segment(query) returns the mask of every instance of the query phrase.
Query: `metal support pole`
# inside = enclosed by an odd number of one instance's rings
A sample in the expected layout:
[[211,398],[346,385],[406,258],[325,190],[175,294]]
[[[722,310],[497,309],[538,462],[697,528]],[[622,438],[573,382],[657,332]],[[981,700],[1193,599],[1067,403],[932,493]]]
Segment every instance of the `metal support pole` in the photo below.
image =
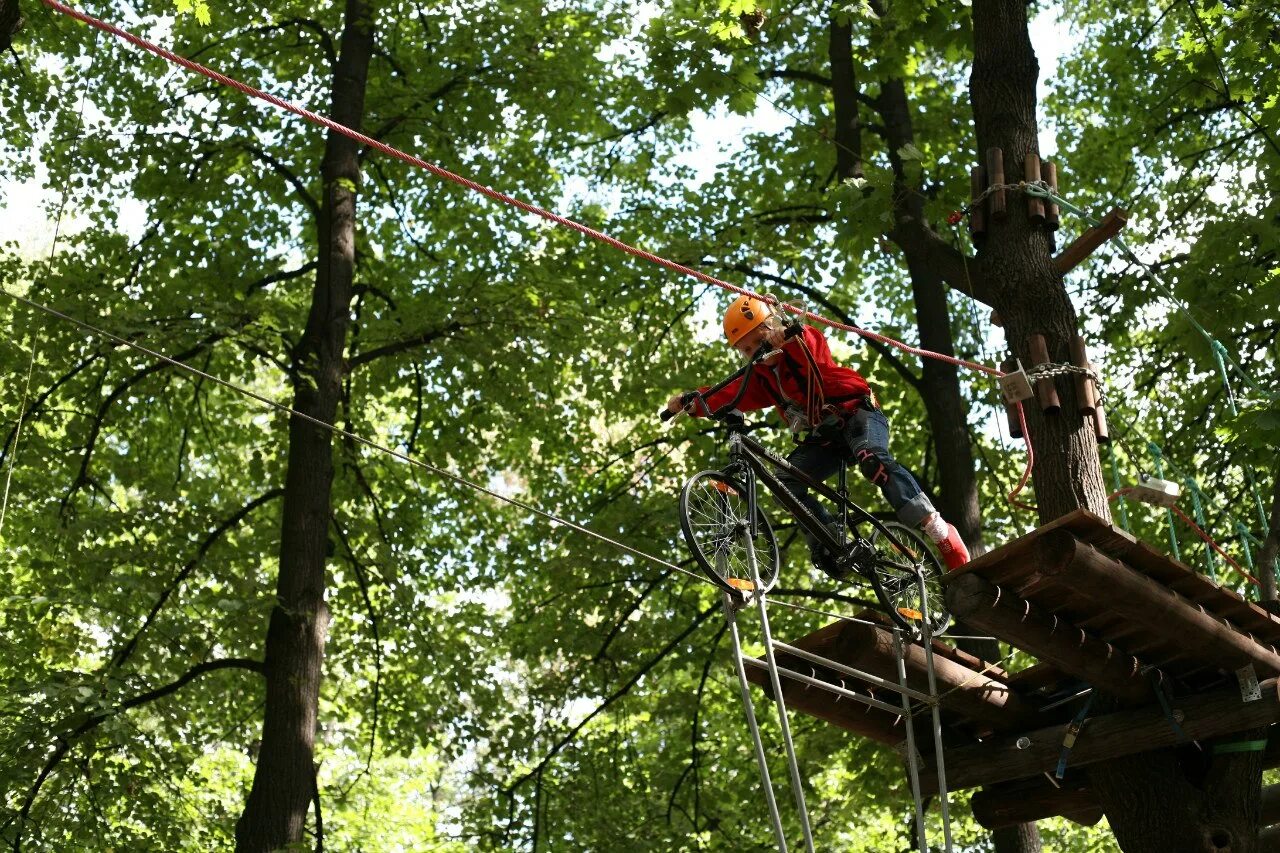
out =
[[898,676],[901,687],[900,697],[906,734],[906,742],[908,773],[914,804],[914,810],[918,847],[919,851],[928,851],[928,847],[920,789],[919,772],[911,706],[907,694],[907,680],[905,664],[905,648],[900,630],[896,625],[893,629],[893,636]]
[[[901,708],[875,699],[844,687],[837,686],[810,675],[806,675],[783,666],[778,666],[777,670],[780,676],[826,691],[838,697],[851,699],[872,708],[878,709],[894,715],[900,715]],[[751,667],[768,671],[768,664],[755,658],[744,657],[743,662]]]
[[942,817],[945,848],[946,853],[953,853],[953,842],[949,814],[949,800],[945,772],[945,763],[941,729],[940,706],[937,689],[934,659],[932,644],[933,639],[924,571],[920,571],[916,577],[921,603],[921,642],[925,652],[926,669],[933,734],[939,799]]
[[786,643],[775,641],[773,645],[777,649],[810,662],[859,679],[866,682],[920,701],[925,701],[929,698],[926,694],[908,687],[905,681],[895,685],[892,681],[878,677]]
[[733,656],[748,724],[751,735],[764,789],[769,812],[780,853],[787,853],[787,846],[779,812],[774,793],[764,750],[753,706],[749,684],[743,662],[744,658],[736,620],[736,611],[732,596],[726,592],[723,597],[725,613],[733,648]]
[[[765,596],[757,592],[754,597],[760,617],[765,649],[765,655],[789,764],[789,768],[794,797],[800,814],[806,849],[810,853],[815,852],[799,768],[791,733],[770,631]],[[755,590],[760,590],[762,586],[754,550],[748,534],[744,533],[748,567]]]

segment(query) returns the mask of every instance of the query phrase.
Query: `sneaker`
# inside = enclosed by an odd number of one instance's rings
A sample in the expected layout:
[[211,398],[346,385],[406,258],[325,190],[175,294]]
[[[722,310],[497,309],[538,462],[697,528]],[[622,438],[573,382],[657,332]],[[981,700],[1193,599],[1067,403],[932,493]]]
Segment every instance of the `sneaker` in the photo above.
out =
[[835,557],[829,553],[826,549],[820,546],[811,551],[811,557],[813,565],[829,577],[837,581],[843,580],[847,573],[841,573],[838,567],[838,563]]
[[935,542],[946,566],[949,571],[957,569],[969,562],[970,556],[966,546],[953,524],[947,523],[945,536]]

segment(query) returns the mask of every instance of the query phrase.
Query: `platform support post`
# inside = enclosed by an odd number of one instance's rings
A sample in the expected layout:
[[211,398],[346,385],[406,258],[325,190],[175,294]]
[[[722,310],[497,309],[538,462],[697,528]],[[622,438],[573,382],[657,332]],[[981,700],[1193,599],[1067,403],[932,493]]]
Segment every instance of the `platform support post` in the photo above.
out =
[[732,642],[734,663],[739,682],[744,708],[764,789],[765,797],[776,839],[780,853],[787,853],[787,846],[768,766],[754,709],[743,661],[743,653],[736,618],[737,604],[727,591],[723,597],[724,608],[729,634]]
[[927,679],[939,797],[946,853],[953,853],[953,843],[949,815],[949,797],[946,779],[940,708],[935,672],[931,618],[924,571],[920,570],[916,576],[921,612],[921,641],[925,654]]
[[[914,811],[918,849],[922,851],[928,850],[927,836],[925,827],[919,776],[918,755],[915,738],[911,704],[906,692],[901,692],[900,696],[906,733],[906,746],[909,781],[914,802]],[[905,661],[905,648],[900,630],[896,626],[893,630],[894,646],[899,683],[904,691],[908,688]]]
[[[749,538],[750,534],[744,531],[743,535],[749,571],[755,592],[754,596],[760,618],[765,650],[765,655],[787,755],[793,793],[800,816],[807,852],[811,853],[815,851],[797,758],[790,730],[786,706],[775,656],[768,618],[765,596],[761,591],[762,585],[753,545]],[[745,690],[745,671],[743,681]]]

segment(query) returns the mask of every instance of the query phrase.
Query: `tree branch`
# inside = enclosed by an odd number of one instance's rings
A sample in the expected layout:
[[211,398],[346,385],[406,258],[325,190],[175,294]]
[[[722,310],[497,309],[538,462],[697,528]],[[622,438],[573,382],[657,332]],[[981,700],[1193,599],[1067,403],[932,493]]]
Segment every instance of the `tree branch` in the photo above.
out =
[[578,734],[588,723],[614,703],[626,695],[637,683],[713,614],[722,608],[718,603],[703,610],[684,631],[665,645],[656,655],[635,671],[631,677],[559,740],[536,766],[502,789],[502,793],[509,796],[524,783],[542,771],[561,750],[575,739]]
[[142,634],[147,630],[173,593],[194,571],[215,543],[251,513],[262,506],[284,494],[284,488],[277,488],[268,491],[243,506],[217,526],[202,542],[194,556],[186,563],[160,595],[136,632],[112,657],[105,668],[118,668],[124,664],[134,651]]
[[319,203],[309,191],[301,178],[297,175],[275,156],[263,149],[255,145],[247,143],[241,143],[237,146],[261,162],[266,164],[289,184],[311,213],[314,219],[319,220],[321,215],[321,208]]
[[15,819],[19,821],[19,826],[12,845],[15,850],[19,849],[22,827],[28,819],[33,804],[41,788],[52,772],[70,750],[73,741],[124,711],[152,702],[176,692],[200,675],[224,669],[244,669],[261,674],[265,671],[263,662],[251,659],[237,658],[208,660],[193,667],[173,682],[138,695],[121,703],[113,710],[92,715],[64,736],[58,736],[54,749],[25,798],[22,806],[15,816],[10,818],[0,830],[7,828]]

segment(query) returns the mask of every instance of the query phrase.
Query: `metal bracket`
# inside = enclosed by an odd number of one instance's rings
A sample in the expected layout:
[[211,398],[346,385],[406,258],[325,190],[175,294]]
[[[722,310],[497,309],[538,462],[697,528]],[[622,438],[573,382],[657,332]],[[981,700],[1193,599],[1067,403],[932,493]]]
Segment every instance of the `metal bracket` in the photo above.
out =
[[1246,702],[1259,701],[1262,697],[1254,665],[1250,664],[1235,671],[1236,676],[1240,685],[1242,701]]
[[1179,484],[1175,482],[1141,474],[1138,482],[1130,491],[1130,496],[1143,502],[1167,508],[1175,505],[1180,495],[1181,490]]
[[1011,405],[1034,397],[1034,391],[1024,369],[1018,359],[1016,369],[999,377],[999,383],[1002,397],[1005,403]]

